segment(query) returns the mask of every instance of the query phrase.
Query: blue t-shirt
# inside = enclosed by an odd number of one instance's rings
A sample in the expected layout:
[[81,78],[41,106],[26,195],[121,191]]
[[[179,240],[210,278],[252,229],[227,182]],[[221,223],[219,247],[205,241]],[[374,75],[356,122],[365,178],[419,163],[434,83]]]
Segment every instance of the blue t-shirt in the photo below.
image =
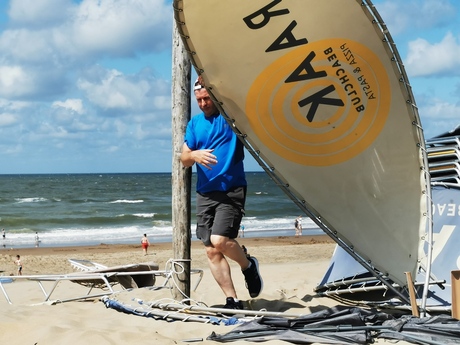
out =
[[210,149],[214,149],[213,153],[217,158],[218,164],[212,165],[210,170],[197,163],[197,180],[196,191],[200,193],[205,193],[215,191],[227,191],[235,187],[246,186],[247,184],[245,177],[243,160],[244,158],[244,149],[243,145],[223,116],[219,114],[207,117],[202,113],[193,117],[188,123],[185,136],[185,142],[191,150]]

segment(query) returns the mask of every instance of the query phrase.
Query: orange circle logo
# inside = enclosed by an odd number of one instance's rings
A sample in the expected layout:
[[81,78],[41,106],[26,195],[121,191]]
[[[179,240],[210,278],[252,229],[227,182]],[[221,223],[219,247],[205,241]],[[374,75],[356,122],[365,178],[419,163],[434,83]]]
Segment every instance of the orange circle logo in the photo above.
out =
[[283,56],[265,69],[256,79],[249,90],[246,101],[246,113],[250,126],[261,142],[274,153],[297,164],[313,166],[329,166],[347,161],[359,154],[371,145],[383,128],[389,113],[391,98],[390,82],[384,66],[378,57],[369,49],[358,42],[341,39],[332,39],[304,45]]

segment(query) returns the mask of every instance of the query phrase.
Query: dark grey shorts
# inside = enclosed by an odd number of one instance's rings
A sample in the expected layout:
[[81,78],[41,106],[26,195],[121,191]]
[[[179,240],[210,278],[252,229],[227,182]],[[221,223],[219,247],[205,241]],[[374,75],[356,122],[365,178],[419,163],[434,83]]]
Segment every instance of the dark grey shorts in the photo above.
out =
[[211,246],[210,238],[211,234],[223,236],[233,239],[237,237],[241,221],[244,214],[244,210],[246,195],[246,186],[238,187],[226,192],[212,192],[204,194],[197,193],[196,199],[197,217],[197,221],[196,236],[207,246]]

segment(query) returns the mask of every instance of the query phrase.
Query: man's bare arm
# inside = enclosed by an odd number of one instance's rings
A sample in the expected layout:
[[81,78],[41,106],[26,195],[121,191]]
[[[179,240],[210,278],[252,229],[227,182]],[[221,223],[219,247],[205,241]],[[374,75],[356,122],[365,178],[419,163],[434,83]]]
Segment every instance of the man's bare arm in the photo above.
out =
[[184,143],[182,149],[180,158],[182,163],[185,167],[191,167],[195,163],[202,165],[208,169],[212,169],[211,166],[216,164],[217,162],[216,156],[212,154],[213,150],[209,149],[199,150],[192,150],[188,147],[186,143]]

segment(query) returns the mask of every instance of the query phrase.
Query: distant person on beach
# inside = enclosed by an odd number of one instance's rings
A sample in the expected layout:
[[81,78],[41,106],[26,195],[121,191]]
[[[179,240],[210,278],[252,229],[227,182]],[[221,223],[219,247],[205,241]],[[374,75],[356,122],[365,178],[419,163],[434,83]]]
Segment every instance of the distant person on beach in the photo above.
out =
[[38,247],[39,247],[39,244],[40,242],[38,233],[36,231],[35,236],[35,246]]
[[5,229],[2,229],[2,235],[4,241],[6,238],[6,236]]
[[300,214],[295,220],[295,224],[294,222],[295,228],[295,237],[298,237],[302,235],[302,217]]
[[188,123],[181,155],[181,162],[186,167],[191,167],[196,163],[197,174],[196,195],[197,222],[196,235],[204,244],[212,275],[226,296],[226,303],[224,308],[233,309],[243,309],[243,305],[237,296],[231,276],[231,270],[227,257],[240,265],[250,295],[253,299],[258,296],[262,290],[263,284],[259,271],[257,259],[245,254],[242,248],[236,240],[244,213],[247,185],[244,169],[244,147],[226,120],[220,113],[204,86],[202,78],[200,76],[194,84],[194,93],[199,107],[202,113],[195,116]]
[[241,224],[240,229],[239,237],[245,238],[244,237],[245,226]]
[[22,271],[23,267],[20,257],[20,255],[16,255],[16,260],[14,262],[17,266],[17,273],[18,275],[22,275]]
[[144,234],[141,240],[141,243],[144,255],[147,255],[148,253],[148,248],[150,245],[149,241],[146,234]]

